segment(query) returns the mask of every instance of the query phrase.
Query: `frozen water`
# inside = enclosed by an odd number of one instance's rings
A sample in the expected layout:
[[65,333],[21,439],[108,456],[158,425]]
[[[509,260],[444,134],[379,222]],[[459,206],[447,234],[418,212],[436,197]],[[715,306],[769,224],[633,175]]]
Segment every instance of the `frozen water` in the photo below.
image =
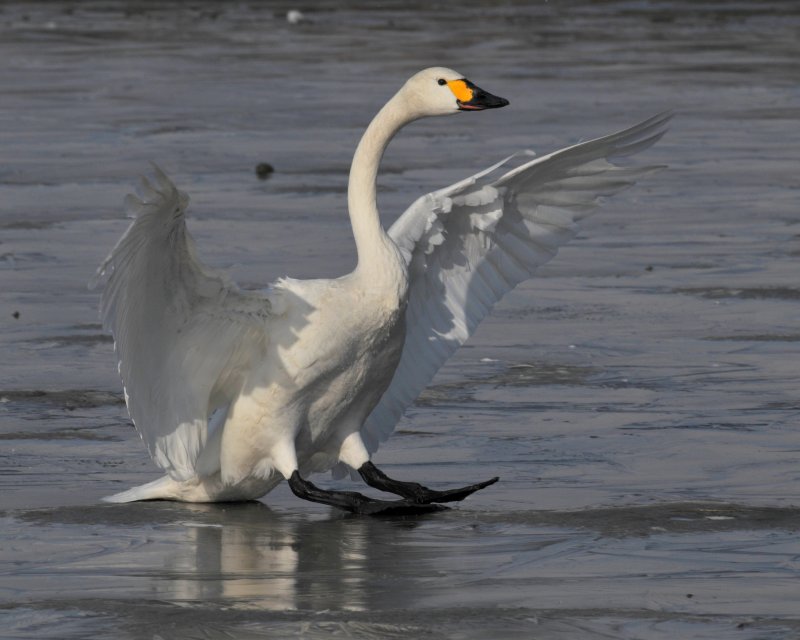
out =
[[[800,8],[796,2],[596,2],[496,3],[320,2],[304,6],[203,2],[13,2],[0,4],[0,393],[0,638],[487,638],[795,638],[800,632],[798,608],[798,416],[800,214],[798,207]],[[609,201],[540,275],[509,296],[422,396],[376,459],[394,475],[445,487],[499,475],[502,481],[445,514],[411,520],[350,518],[296,499],[282,486],[261,503],[239,505],[97,504],[100,497],[158,476],[125,414],[110,341],[97,322],[98,295],[85,285],[126,226],[120,200],[154,160],[192,196],[190,224],[205,262],[229,269],[246,286],[283,276],[310,277],[342,274],[353,266],[354,250],[345,210],[346,178],[352,151],[369,118],[409,75],[432,63],[455,67],[481,86],[512,101],[503,111],[416,123],[398,136],[383,161],[381,208],[388,223],[420,194],[464,177],[522,147],[544,152],[632,124],[667,107],[678,111],[670,132],[644,159],[671,167]],[[266,181],[254,174],[259,162],[275,167]],[[302,9],[306,21],[288,23],[287,10]]]

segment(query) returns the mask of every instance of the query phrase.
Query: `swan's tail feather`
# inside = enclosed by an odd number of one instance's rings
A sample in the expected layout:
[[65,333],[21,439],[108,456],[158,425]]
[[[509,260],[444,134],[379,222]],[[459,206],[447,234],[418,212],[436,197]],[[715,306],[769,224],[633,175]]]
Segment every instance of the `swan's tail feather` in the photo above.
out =
[[125,491],[102,498],[103,502],[114,503],[123,503],[147,500],[177,500],[181,499],[181,483],[173,479],[169,476],[165,476],[154,481],[129,489]]
[[109,503],[123,503],[152,500],[166,500],[197,503],[245,501],[258,499],[276,487],[284,479],[277,471],[266,478],[251,477],[238,484],[229,485],[221,482],[219,474],[209,477],[197,478],[187,481],[176,480],[168,475],[153,481],[101,499]]

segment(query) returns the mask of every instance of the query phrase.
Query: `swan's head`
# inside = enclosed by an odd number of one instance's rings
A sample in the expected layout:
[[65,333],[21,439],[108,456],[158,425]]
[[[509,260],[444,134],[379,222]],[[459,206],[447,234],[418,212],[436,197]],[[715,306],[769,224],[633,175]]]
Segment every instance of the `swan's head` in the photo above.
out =
[[447,115],[461,111],[475,111],[502,107],[509,104],[508,100],[493,95],[477,87],[457,72],[443,67],[432,67],[421,71],[410,78],[401,91],[408,103],[421,116]]

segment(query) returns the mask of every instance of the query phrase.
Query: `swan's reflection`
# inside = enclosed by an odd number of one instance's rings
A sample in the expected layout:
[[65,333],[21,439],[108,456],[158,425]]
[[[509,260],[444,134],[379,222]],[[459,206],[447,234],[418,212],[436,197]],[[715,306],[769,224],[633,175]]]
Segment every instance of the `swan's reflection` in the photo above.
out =
[[186,528],[186,534],[176,555],[169,558],[164,567],[169,579],[156,582],[159,597],[166,599],[216,601],[238,608],[273,610],[301,609],[306,610],[365,610],[373,606],[381,591],[370,588],[375,577],[396,571],[394,540],[405,530],[417,524],[407,521],[335,516],[327,520],[311,520],[306,517],[281,515],[271,510],[262,502],[223,505],[187,505],[186,519],[176,524]]

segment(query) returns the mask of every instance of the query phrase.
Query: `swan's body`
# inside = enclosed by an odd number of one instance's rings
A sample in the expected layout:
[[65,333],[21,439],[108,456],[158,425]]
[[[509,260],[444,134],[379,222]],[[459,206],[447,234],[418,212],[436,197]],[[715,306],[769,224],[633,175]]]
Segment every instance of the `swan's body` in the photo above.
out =
[[[339,506],[342,494],[318,490],[300,477],[313,472],[359,470],[371,485],[424,501],[415,491],[382,475],[369,462],[370,455],[391,432],[399,418],[453,351],[464,342],[501,296],[526,278],[576,232],[575,221],[593,207],[598,197],[618,191],[650,168],[622,169],[606,161],[608,157],[628,155],[652,144],[663,134],[667,116],[659,116],[625,131],[508,168],[511,158],[457,184],[419,199],[386,233],[380,225],[375,195],[378,166],[387,143],[402,126],[421,117],[504,105],[508,102],[484,93],[448,69],[436,68],[417,73],[384,107],[369,126],[355,153],[349,181],[348,202],[359,262],[353,273],[333,280],[280,280],[262,293],[245,292],[198,263],[183,217],[188,199],[158,170],[156,186],[144,182],[141,200],[129,196],[128,204],[136,218],[100,270],[109,280],[103,296],[103,317],[113,332],[130,414],[157,464],[168,473],[164,478],[108,498],[119,502],[156,498],[194,501],[257,499],[286,478],[297,495]],[[429,498],[434,501],[461,499],[457,497]]]

